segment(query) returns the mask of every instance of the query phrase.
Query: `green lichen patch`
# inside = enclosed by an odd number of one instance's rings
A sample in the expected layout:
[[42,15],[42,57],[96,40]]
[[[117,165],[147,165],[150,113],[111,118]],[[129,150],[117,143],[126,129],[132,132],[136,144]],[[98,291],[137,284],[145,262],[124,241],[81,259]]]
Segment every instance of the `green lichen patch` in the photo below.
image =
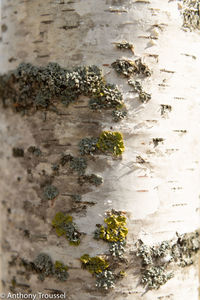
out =
[[57,279],[61,281],[65,281],[67,280],[69,276],[68,271],[68,266],[63,264],[62,262],[58,261],[57,260],[54,264],[54,274]]
[[200,4],[199,0],[183,0],[182,14],[183,16],[183,27],[191,30],[200,29]]
[[151,76],[151,72],[149,68],[146,64],[143,63],[141,58],[138,59],[134,61],[127,59],[117,59],[114,63],[113,61],[112,66],[118,74],[122,75],[126,77],[130,77],[136,75]]
[[89,107],[93,110],[109,109],[114,108],[121,108],[123,105],[123,97],[121,92],[119,91],[117,86],[109,84],[106,84],[103,90],[96,95],[90,99],[89,103]]
[[55,229],[58,236],[65,236],[66,239],[70,241],[68,242],[72,245],[79,245],[80,243],[80,238],[81,234],[78,230],[76,225],[73,221],[73,217],[68,215],[63,214],[62,212],[58,212],[54,217],[52,221],[52,225]]
[[103,183],[103,179],[102,177],[95,174],[92,174],[88,175],[84,175],[79,177],[78,179],[78,183],[81,185],[86,184],[84,183],[89,183],[93,185],[98,186],[102,184]]
[[43,194],[45,199],[48,200],[52,200],[54,199],[58,196],[59,192],[57,188],[55,186],[51,185],[48,185],[44,187]]
[[102,239],[108,242],[114,243],[119,242],[124,242],[128,233],[128,229],[126,226],[126,217],[123,215],[119,213],[112,213],[114,214],[110,214],[106,219],[105,217],[104,221],[106,224],[105,228],[102,224],[95,233],[95,237],[98,239]]
[[111,153],[116,156],[117,156],[121,155],[124,151],[125,147],[124,146],[123,137],[121,133],[119,132],[103,131],[101,134],[97,143],[97,148],[103,152],[106,152]]
[[70,168],[75,171],[80,175],[83,175],[85,173],[87,166],[87,162],[85,158],[81,157],[72,157],[72,159],[70,161]]
[[118,122],[125,118],[127,115],[127,111],[114,110],[112,113],[113,120],[114,122]]
[[145,286],[148,289],[158,289],[163,285],[170,279],[174,276],[172,272],[166,272],[165,268],[160,266],[154,266],[144,270],[142,273],[141,284]]
[[16,157],[24,157],[24,149],[15,147],[12,149],[13,156]]
[[33,66],[31,63],[23,63],[18,66],[16,70],[11,71],[6,74],[0,76],[0,96],[2,99],[4,106],[12,105],[17,111],[24,111],[31,108],[40,109],[46,109],[55,102],[55,100],[61,101],[64,105],[68,105],[78,99],[81,94],[92,98],[89,105],[93,109],[118,107],[123,102],[122,95],[117,87],[106,83],[101,70],[96,66],[83,66],[70,70],[63,68],[56,63],[50,63],[44,67]]
[[131,50],[134,54],[134,46],[133,44],[126,41],[123,41],[119,42],[115,42],[116,47],[119,49],[126,50]]
[[53,264],[52,260],[50,256],[44,253],[40,253],[35,259],[33,262],[35,269],[39,275],[39,279],[44,281],[45,277],[49,276],[53,274]]
[[79,143],[79,150],[81,155],[92,155],[97,151],[97,147],[96,145],[98,141],[98,138],[97,138],[91,137],[93,138],[83,138]]
[[91,257],[87,254],[83,254],[85,255],[81,256],[80,260],[82,264],[82,267],[88,270],[90,273],[94,274],[98,274],[102,272],[108,268],[109,267],[109,263],[102,257],[99,256]]

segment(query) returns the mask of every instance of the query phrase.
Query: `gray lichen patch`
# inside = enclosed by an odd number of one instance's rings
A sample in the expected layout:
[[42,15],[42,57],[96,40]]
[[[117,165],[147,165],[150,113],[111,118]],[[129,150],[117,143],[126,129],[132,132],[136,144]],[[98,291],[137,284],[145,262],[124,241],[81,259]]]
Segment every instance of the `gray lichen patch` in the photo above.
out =
[[125,59],[125,58],[123,59],[117,59],[114,63],[113,61],[112,66],[118,74],[122,75],[126,77],[130,77],[135,75],[150,76],[151,76],[151,72],[148,66],[144,63],[143,63],[141,58],[137,59],[133,61],[129,59]]
[[81,185],[86,184],[84,183],[89,183],[95,186],[98,186],[102,184],[103,182],[103,178],[101,176],[93,174],[89,174],[91,175],[84,175],[79,177],[78,179],[78,183]]
[[168,266],[179,266],[184,267],[190,265],[194,263],[195,254],[199,251],[200,247],[200,240],[198,232],[190,233],[181,235],[177,234],[177,239],[169,241],[164,241],[160,244],[155,245],[151,246],[145,245],[140,239],[137,244],[136,257],[139,257],[141,261],[141,283],[148,289],[157,289],[166,282],[173,277],[173,273],[168,271]]
[[183,27],[191,30],[200,29],[200,4],[199,0],[183,0],[182,14],[183,16]]
[[27,150],[27,151],[37,157],[41,155],[42,153],[40,149],[34,146],[30,146]]
[[35,259],[33,262],[34,266],[36,270],[39,274],[39,279],[44,281],[45,277],[49,276],[53,274],[53,263],[51,258],[48,254],[42,253],[40,253]]
[[100,289],[108,290],[115,287],[116,275],[110,270],[105,270],[98,274],[96,274],[96,287]]
[[89,102],[89,107],[93,110],[109,109],[114,108],[121,108],[123,105],[123,97],[121,92],[119,91],[117,86],[109,84],[106,84],[103,90],[97,95],[94,96],[96,97],[92,97]]
[[139,94],[139,98],[142,103],[147,103],[151,98],[151,94],[149,94],[143,91],[142,90]]
[[43,190],[44,198],[47,200],[51,200],[55,199],[58,196],[59,192],[58,190],[55,186],[51,185],[48,185],[44,187],[44,192]]
[[142,86],[140,81],[136,80],[135,80],[132,78],[131,77],[128,81],[128,84],[133,87],[133,91],[139,93],[143,90]]
[[158,266],[154,266],[144,270],[142,273],[141,283],[148,289],[158,289],[163,285],[170,279],[173,277],[173,273],[171,272],[166,272],[165,268],[163,267]]
[[138,93],[139,97],[139,100],[143,103],[147,103],[151,98],[151,94],[148,93],[144,91],[142,85],[140,81],[136,80],[135,80],[132,78],[131,77],[128,81],[128,84],[133,87],[133,92]]
[[118,122],[125,118],[127,115],[127,111],[114,110],[112,113],[113,119],[114,122]]
[[59,280],[62,281],[66,281],[68,279],[69,275],[68,270],[68,266],[63,264],[62,262],[58,261],[57,260],[54,264],[54,268],[53,272],[55,277]]
[[81,155],[92,155],[97,151],[97,147],[96,145],[98,141],[98,138],[97,138],[91,137],[93,138],[83,138],[79,143],[79,150]]
[[59,100],[66,105],[77,100],[80,95],[84,95],[92,98],[89,105],[90,108],[95,109],[103,108],[105,109],[119,107],[123,102],[122,95],[116,85],[110,85],[106,83],[101,70],[96,66],[81,66],[71,70],[66,69],[55,63],[50,63],[45,67],[40,67],[34,66],[29,63],[21,63],[17,69],[0,76],[0,96],[5,107],[9,105],[13,107],[18,111],[23,111],[31,108],[40,109],[46,109],[57,101]]
[[129,41],[122,41],[120,42],[116,42],[114,43],[118,49],[127,50],[131,50],[134,54],[134,46],[133,44],[128,42]]
[[80,175],[83,175],[85,173],[87,166],[87,162],[85,158],[81,157],[73,157],[70,162],[70,168],[75,171]]

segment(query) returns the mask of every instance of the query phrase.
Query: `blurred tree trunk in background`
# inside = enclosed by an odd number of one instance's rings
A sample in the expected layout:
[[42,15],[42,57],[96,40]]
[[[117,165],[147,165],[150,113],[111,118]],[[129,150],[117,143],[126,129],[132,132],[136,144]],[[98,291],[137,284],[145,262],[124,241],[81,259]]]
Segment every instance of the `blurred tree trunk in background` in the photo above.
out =
[[[199,190],[200,174],[199,169],[200,147],[199,66],[199,48],[200,36],[194,24],[189,21],[189,29],[182,29],[183,22],[188,23],[184,3],[189,7],[190,1],[145,0],[140,1],[126,0],[75,0],[17,1],[2,0],[2,31],[0,69],[2,74],[14,69],[22,62],[31,63],[36,66],[45,66],[50,62],[55,62],[67,69],[80,66],[96,65],[103,70],[106,82],[117,85],[123,96],[128,116],[119,122],[113,121],[111,110],[92,111],[88,106],[89,97],[80,95],[79,100],[67,106],[57,102],[48,108],[26,111],[24,115],[12,108],[1,108],[0,128],[1,156],[0,172],[2,244],[1,262],[2,292],[43,293],[66,292],[66,299],[80,300],[97,299],[149,299],[198,300],[198,272],[197,263],[183,268],[173,265],[174,277],[158,289],[145,292],[145,287],[140,284],[141,276],[141,264],[134,254],[136,241],[140,239],[146,244],[152,245],[176,238],[176,231],[180,234],[192,232],[199,228]],[[97,223],[105,226],[104,219],[107,212],[113,210],[117,212],[123,211],[127,219],[128,233],[124,256],[127,260],[115,260],[112,266],[116,272],[126,270],[126,276],[115,283],[115,288],[106,291],[95,288],[95,276],[81,268],[80,256],[87,254],[92,257],[106,254],[110,260],[109,243],[93,238]],[[60,159],[67,154],[83,158],[79,152],[79,141],[88,137],[98,137],[103,130],[123,133],[125,150],[120,158],[97,153],[93,156],[86,156],[88,165],[86,174],[95,174],[103,178],[103,183],[97,186],[86,183],[82,185],[77,181],[78,173],[70,171],[68,161],[65,166]],[[148,103],[142,103],[142,94],[138,95],[133,89],[127,76],[117,74],[111,64],[121,57],[132,60],[141,58],[151,71],[151,76],[139,78],[143,90],[152,96]],[[31,265],[40,253],[48,254],[53,262],[60,261],[67,265],[69,276],[65,282],[54,276],[48,276],[43,280],[31,269]],[[78,246],[70,245],[64,237],[58,237],[52,226],[52,220],[58,211],[71,215],[82,235]],[[133,44],[135,48],[119,48],[117,42],[126,41]],[[52,196],[47,189],[53,186],[59,195]],[[72,156],[67,158],[72,162]]]

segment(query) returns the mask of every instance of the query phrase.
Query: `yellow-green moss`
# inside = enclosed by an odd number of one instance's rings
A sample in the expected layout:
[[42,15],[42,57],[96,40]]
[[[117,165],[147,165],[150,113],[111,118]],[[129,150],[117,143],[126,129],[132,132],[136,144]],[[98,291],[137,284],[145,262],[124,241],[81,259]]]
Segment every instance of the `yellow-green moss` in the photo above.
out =
[[125,148],[124,146],[123,137],[121,133],[120,132],[104,131],[103,131],[100,136],[98,141],[96,145],[98,149],[104,152],[108,152],[113,154],[117,156],[122,154],[123,153]]
[[87,254],[83,254],[85,255],[81,256],[80,260],[82,263],[83,268],[87,269],[90,273],[94,274],[98,274],[102,272],[109,267],[109,263],[103,258],[99,256],[91,257]]
[[118,215],[112,214],[112,215],[104,219],[104,221],[107,225],[105,228],[102,224],[98,231],[98,236],[96,236],[100,239],[102,239],[108,242],[115,242],[124,241],[126,237],[128,232],[128,228],[126,226],[126,217],[123,215]]
[[58,212],[54,217],[52,221],[52,225],[55,229],[58,236],[62,236],[64,235],[69,241],[71,245],[79,245],[80,243],[80,232],[77,231],[76,225],[73,221],[73,217],[68,215],[64,215],[62,212]]

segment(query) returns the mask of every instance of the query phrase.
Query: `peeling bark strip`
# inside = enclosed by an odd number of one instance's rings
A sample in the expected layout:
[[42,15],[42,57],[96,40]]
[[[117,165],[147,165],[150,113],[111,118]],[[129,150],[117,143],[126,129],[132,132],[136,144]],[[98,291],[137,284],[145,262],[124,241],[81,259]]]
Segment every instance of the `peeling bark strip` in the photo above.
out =
[[[0,68],[5,75],[1,75],[1,93],[5,110],[2,106],[0,122],[0,171],[3,175],[0,181],[1,198],[2,248],[2,292],[8,292],[62,294],[69,300],[103,299],[108,300],[144,300],[167,299],[180,300],[198,300],[198,279],[196,262],[199,246],[199,238],[196,234],[199,227],[199,184],[200,180],[199,165],[200,160],[199,123],[199,49],[195,47],[200,42],[198,33],[185,32],[181,26],[183,19],[181,2],[164,0],[138,1],[127,0],[75,1],[54,0],[14,1],[2,0],[3,30],[2,34]],[[189,6],[185,16],[190,26],[198,26],[197,1],[182,1]],[[118,74],[111,67],[114,61]],[[179,264],[188,265],[183,269],[179,268]],[[190,23],[190,17],[197,23]],[[75,248],[70,242],[78,244]]]

